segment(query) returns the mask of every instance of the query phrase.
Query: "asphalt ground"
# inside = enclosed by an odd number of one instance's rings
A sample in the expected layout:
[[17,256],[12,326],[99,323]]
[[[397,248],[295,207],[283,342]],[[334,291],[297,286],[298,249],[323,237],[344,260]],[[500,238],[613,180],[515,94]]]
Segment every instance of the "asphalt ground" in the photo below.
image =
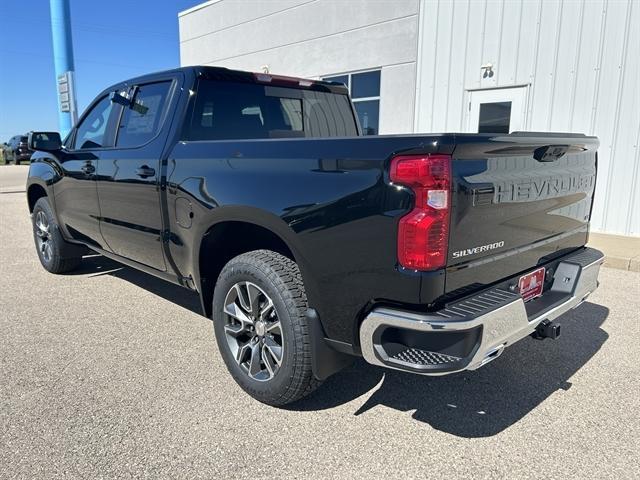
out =
[[[187,291],[98,256],[87,258],[79,271],[69,275],[50,275],[40,266],[34,250],[24,192],[0,194],[0,478],[119,478],[142,477],[203,478],[634,478],[640,477],[640,326],[640,273],[604,268],[601,272],[601,288],[584,304],[562,319],[562,337],[556,341],[523,339],[490,364],[474,372],[431,378],[389,371],[359,361],[327,381],[313,396],[283,410],[262,405],[244,394],[227,373],[216,347],[211,322],[199,314],[197,297]],[[0,192],[14,192],[26,170],[0,166]]]

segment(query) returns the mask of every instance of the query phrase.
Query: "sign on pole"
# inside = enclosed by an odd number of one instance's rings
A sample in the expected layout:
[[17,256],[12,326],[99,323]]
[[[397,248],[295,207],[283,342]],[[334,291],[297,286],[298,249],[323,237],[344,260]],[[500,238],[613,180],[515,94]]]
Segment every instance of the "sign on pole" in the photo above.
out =
[[74,96],[73,93],[73,72],[67,71],[57,77],[58,88],[59,108],[61,112],[67,112],[71,114],[73,123],[77,123],[77,114],[75,110]]

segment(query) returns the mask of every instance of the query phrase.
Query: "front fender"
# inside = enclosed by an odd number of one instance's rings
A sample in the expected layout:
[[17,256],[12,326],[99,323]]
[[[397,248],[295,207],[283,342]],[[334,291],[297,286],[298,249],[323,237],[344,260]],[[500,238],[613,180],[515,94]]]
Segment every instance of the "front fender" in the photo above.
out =
[[[35,152],[32,157],[26,183],[25,190],[27,194],[27,200],[29,200],[30,191],[35,184],[43,188],[49,200],[57,219],[57,214],[55,206],[55,198],[53,194],[54,185],[61,177],[61,173],[58,167],[55,159],[52,155],[42,152]],[[32,206],[30,204],[30,212]]]

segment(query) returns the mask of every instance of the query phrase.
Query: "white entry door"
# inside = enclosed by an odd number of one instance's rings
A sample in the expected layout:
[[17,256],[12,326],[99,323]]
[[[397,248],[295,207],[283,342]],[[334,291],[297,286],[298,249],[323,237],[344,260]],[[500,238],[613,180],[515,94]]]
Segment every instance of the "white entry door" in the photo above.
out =
[[522,85],[521,87],[475,90],[469,92],[469,101],[467,131],[471,133],[508,133],[525,130],[527,94],[528,87]]

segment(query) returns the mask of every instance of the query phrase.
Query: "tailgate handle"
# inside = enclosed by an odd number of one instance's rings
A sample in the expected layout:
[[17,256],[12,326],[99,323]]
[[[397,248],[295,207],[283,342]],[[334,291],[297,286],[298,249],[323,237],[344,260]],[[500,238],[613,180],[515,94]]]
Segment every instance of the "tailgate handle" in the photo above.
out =
[[566,154],[569,148],[569,145],[549,145],[543,146],[534,150],[533,158],[541,162],[552,162],[557,160]]

